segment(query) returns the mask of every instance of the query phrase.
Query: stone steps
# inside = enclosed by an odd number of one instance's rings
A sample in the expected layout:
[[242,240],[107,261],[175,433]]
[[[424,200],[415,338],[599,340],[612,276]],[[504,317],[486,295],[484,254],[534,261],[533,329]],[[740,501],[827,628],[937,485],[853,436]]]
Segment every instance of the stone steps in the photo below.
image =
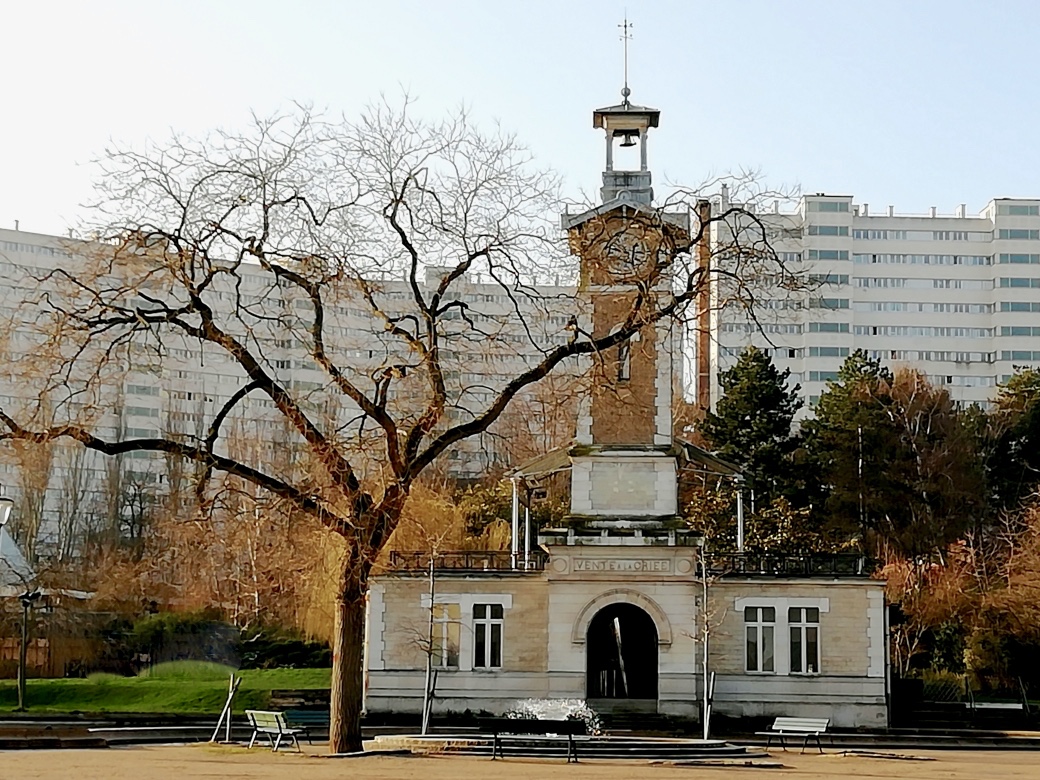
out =
[[[764,751],[731,744],[720,740],[708,740],[596,736],[574,738],[579,759],[601,759],[681,761],[766,758]],[[476,737],[470,736],[453,738],[446,735],[431,737],[409,737],[403,736],[375,738],[373,748],[379,750],[406,747],[421,752],[433,752],[441,754],[492,756],[493,740],[486,736]],[[501,736],[500,741],[505,757],[566,758],[568,750],[567,737]]]

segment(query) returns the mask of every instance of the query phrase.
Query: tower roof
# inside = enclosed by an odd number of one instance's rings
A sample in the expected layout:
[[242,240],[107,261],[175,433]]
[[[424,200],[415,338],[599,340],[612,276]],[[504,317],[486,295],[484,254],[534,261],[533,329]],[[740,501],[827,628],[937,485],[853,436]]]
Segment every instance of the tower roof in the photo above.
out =
[[593,116],[593,127],[599,129],[607,129],[608,125],[613,126],[623,123],[627,120],[645,127],[659,127],[660,109],[636,105],[626,101],[621,104],[595,109]]

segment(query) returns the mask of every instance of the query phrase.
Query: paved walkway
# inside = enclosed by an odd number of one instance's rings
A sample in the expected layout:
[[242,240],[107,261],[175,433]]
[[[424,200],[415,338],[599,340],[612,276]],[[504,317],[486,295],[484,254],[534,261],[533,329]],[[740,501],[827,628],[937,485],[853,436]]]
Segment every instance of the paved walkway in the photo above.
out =
[[350,759],[326,759],[320,747],[305,747],[305,754],[272,753],[268,750],[212,747],[205,745],[189,745],[98,750],[14,751],[0,753],[0,776],[5,780],[192,780],[282,780],[293,777],[314,780],[456,780],[460,778],[508,780],[636,780],[713,780],[774,777],[820,780],[827,778],[905,778],[909,780],[1040,780],[1040,751],[925,751],[914,753],[934,760],[916,761],[829,755],[772,754],[788,768],[778,771],[737,768],[696,768],[617,762],[586,762],[570,766],[561,761],[512,760],[492,762],[483,758],[433,757],[370,757]]

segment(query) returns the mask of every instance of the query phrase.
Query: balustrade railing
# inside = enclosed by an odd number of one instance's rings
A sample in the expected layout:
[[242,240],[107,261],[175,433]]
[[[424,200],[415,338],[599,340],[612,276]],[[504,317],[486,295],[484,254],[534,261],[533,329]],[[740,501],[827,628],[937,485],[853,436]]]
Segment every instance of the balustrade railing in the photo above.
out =
[[[875,568],[870,558],[855,554],[797,554],[709,553],[707,560],[708,575],[714,577],[832,577],[836,578],[869,577]],[[453,551],[433,555],[435,571],[507,573],[512,572],[539,572],[545,570],[549,556],[542,550],[532,551],[526,561],[522,553],[514,555],[508,551]],[[389,558],[389,571],[425,572],[429,569],[431,553],[392,551]]]
[[744,577],[749,576],[786,577],[869,577],[874,569],[872,562],[867,557],[856,554],[780,554],[731,553],[727,554],[708,554],[708,575],[720,577]]
[[[548,557],[542,550],[531,552],[526,561],[522,552],[514,555],[508,551],[455,551],[438,553],[433,556],[435,571],[494,572],[533,571],[543,571]],[[431,552],[407,552],[391,551],[388,568],[393,571],[429,571]]]

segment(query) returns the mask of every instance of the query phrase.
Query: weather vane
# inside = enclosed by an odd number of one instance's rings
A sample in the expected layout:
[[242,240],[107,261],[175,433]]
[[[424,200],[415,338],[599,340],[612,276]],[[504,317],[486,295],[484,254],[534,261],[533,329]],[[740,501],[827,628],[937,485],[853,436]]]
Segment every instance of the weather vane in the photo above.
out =
[[628,22],[626,12],[623,23],[617,27],[622,31],[620,39],[623,43],[624,71],[624,84],[622,92],[623,101],[624,105],[628,105],[631,92],[628,86],[628,42],[632,39],[631,30],[633,25]]

